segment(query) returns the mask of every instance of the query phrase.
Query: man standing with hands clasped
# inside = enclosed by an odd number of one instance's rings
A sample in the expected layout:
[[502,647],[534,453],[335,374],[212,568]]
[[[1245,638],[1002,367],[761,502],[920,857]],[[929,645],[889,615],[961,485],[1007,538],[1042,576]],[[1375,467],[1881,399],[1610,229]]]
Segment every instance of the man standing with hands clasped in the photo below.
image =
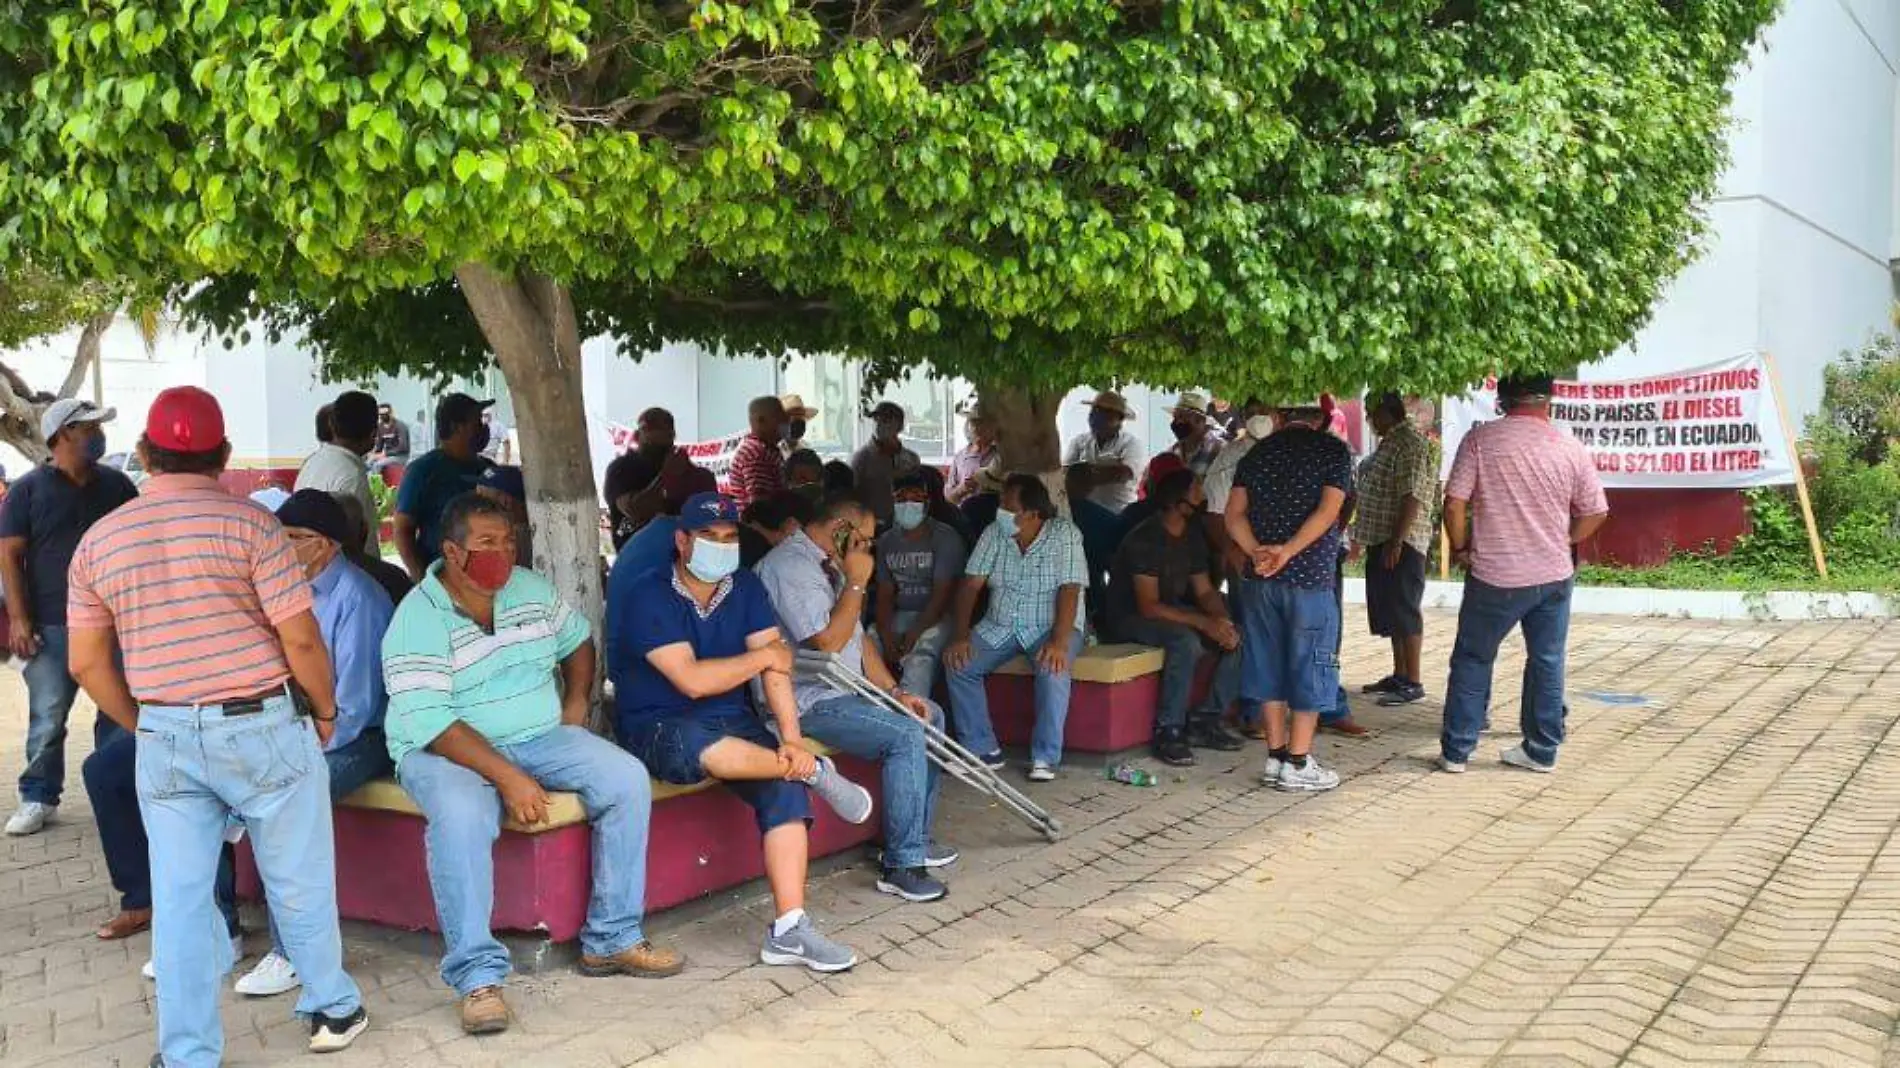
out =
[[1337,706],[1339,610],[1334,594],[1340,538],[1337,520],[1351,486],[1351,455],[1344,442],[1324,431],[1324,411],[1318,402],[1282,406],[1282,427],[1252,449],[1241,463],[1225,511],[1226,528],[1235,545],[1253,561],[1254,572],[1244,580],[1243,699],[1264,703],[1269,749],[1263,780],[1285,791],[1325,791],[1339,786],[1339,774],[1321,766],[1310,754],[1321,711]]
[[1552,772],[1564,735],[1566,646],[1575,569],[1572,547],[1594,535],[1609,517],[1606,497],[1589,455],[1569,432],[1550,423],[1551,376],[1501,378],[1497,390],[1505,418],[1472,429],[1460,445],[1446,488],[1446,526],[1454,560],[1468,567],[1447,691],[1439,768],[1448,773],[1463,773],[1486,719],[1497,650],[1512,628],[1521,625],[1527,651],[1521,698],[1522,744],[1502,752],[1502,763],[1534,772]]
[[[193,386],[163,390],[152,404],[138,452],[151,476],[141,496],[94,525],[81,542],[70,572],[68,611],[71,671],[104,714],[137,735],[137,789],[149,844],[160,1055],[151,1063],[168,1068],[214,1068],[223,1058],[217,987],[235,960],[225,922],[214,905],[213,884],[227,823],[235,814],[247,829],[286,956],[304,982],[295,1011],[309,1021],[312,1052],[344,1050],[368,1027],[358,988],[344,971],[337,910],[331,808],[322,748],[337,727],[331,666],[313,610],[313,593],[280,522],[260,506],[227,493],[217,482],[230,453],[220,406],[210,394]],[[288,684],[294,680],[311,711],[299,712]]]

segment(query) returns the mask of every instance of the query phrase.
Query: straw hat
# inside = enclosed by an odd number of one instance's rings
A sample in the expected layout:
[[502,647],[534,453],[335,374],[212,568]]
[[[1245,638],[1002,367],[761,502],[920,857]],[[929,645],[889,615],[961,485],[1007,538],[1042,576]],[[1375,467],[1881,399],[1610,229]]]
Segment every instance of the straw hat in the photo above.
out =
[[1170,409],[1170,413],[1176,415],[1186,413],[1206,417],[1209,412],[1209,406],[1208,399],[1200,393],[1192,392],[1182,393],[1175,405]]
[[794,393],[788,393],[778,398],[786,413],[788,418],[809,421],[815,418],[819,413],[817,408],[806,405],[801,395]]
[[1093,399],[1086,404],[1087,407],[1103,410],[1120,416],[1126,420],[1134,420],[1137,415],[1122,395],[1113,391],[1102,391],[1097,393]]

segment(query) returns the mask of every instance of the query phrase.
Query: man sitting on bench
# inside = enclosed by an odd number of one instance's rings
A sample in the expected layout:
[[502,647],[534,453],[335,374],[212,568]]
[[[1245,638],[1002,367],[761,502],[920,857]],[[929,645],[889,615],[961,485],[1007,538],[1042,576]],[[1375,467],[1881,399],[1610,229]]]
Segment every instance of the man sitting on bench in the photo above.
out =
[[[663,781],[687,785],[714,777],[753,808],[762,836],[766,874],[777,912],[761,950],[761,962],[836,973],[856,965],[856,952],[819,934],[803,907],[808,857],[809,787],[850,823],[863,824],[873,814],[870,793],[842,776],[829,759],[816,757],[804,746],[792,684],[793,652],[783,641],[766,590],[756,574],[739,570],[739,508],[731,498],[704,492],[685,502],[675,537],[676,560],[669,566],[637,574],[617,569],[610,580],[605,631],[609,670],[615,685],[618,739]],[[761,678],[766,703],[780,730],[776,738],[749,708],[747,685]]]
[[446,946],[441,978],[461,996],[461,1028],[472,1035],[505,1031],[511,1019],[500,988],[510,969],[510,954],[489,930],[494,898],[493,849],[504,816],[528,826],[547,818],[549,789],[577,792],[592,828],[592,892],[583,931],[580,970],[586,975],[670,976],[683,969],[682,955],[650,944],[642,930],[652,784],[642,764],[584,727],[596,665],[589,626],[540,574],[516,567],[515,527],[503,506],[470,491],[450,501],[441,520],[441,555],[398,608],[382,645],[383,666],[389,697],[385,731],[400,783],[423,811],[429,880]]
[[874,566],[870,548],[875,519],[856,495],[842,492],[826,498],[813,520],[770,552],[757,568],[787,638],[805,647],[836,655],[844,668],[859,673],[911,713],[907,717],[855,694],[841,692],[820,679],[800,680],[794,689],[804,732],[826,744],[881,765],[884,788],[884,855],[876,889],[916,903],[944,898],[946,889],[927,869],[947,866],[957,859],[955,851],[929,845],[938,782],[928,756],[923,720],[941,725],[943,713],[922,696],[902,689],[874,645],[867,651],[862,623],[867,584]]

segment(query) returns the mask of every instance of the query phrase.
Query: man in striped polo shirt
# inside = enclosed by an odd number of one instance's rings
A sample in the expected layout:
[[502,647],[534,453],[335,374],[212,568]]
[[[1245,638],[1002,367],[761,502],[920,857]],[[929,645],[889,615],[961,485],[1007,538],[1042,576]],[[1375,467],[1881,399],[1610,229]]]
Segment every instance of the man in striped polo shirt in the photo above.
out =
[[[312,608],[312,593],[280,523],[262,507],[227,493],[216,481],[230,455],[221,409],[209,392],[176,386],[155,398],[137,452],[151,476],[139,497],[93,526],[78,546],[69,576],[69,669],[104,714],[137,735],[137,788],[150,850],[159,1047],[153,1066],[207,1068],[220,1064],[224,1041],[218,1012],[219,978],[231,970],[235,955],[211,893],[227,821],[235,813],[248,831],[285,952],[305,983],[295,1010],[310,1021],[312,1052],[346,1049],[368,1025],[358,989],[343,969],[336,903],[331,812],[322,746],[333,732],[337,713],[330,664]],[[287,684],[294,679],[312,709],[307,717],[297,710]]]
[[504,817],[526,825],[547,817],[550,789],[578,792],[592,831],[592,892],[581,937],[580,971],[591,976],[671,976],[683,969],[684,957],[647,941],[643,929],[651,779],[641,761],[585,728],[596,662],[589,623],[562,600],[548,579],[516,565],[516,527],[504,505],[472,492],[450,500],[442,516],[439,557],[396,613],[382,644],[383,667],[389,698],[385,732],[400,783],[425,814],[427,865],[446,950],[439,973],[460,997],[460,1024],[467,1034],[495,1034],[511,1024],[501,985],[511,970],[508,950],[492,935],[494,845]]

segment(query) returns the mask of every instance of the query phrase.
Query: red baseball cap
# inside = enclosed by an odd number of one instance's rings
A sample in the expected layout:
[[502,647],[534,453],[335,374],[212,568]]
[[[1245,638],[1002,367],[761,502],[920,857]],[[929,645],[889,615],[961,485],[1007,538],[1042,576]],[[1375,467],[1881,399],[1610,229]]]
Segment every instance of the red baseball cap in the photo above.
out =
[[217,449],[226,443],[225,425],[220,404],[212,394],[198,387],[180,386],[166,389],[155,398],[147,414],[146,436],[153,446],[176,452],[197,453]]

